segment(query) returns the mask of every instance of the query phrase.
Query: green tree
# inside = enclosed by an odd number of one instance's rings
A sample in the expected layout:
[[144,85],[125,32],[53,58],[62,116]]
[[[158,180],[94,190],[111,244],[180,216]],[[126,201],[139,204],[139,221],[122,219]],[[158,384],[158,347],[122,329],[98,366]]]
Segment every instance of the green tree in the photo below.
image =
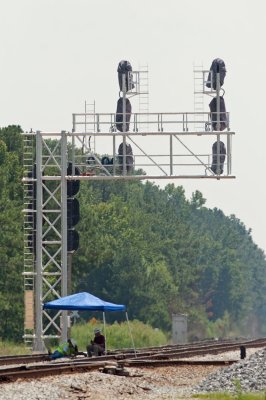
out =
[[23,233],[22,229],[23,225],[22,204],[22,187],[21,183],[22,173],[21,157],[22,151],[21,131],[20,127],[11,126],[7,128],[0,129],[0,157],[1,161],[0,176],[0,224],[1,228],[0,243],[0,262],[1,270],[0,293],[1,320],[0,331],[0,337],[19,340],[22,336],[23,318],[23,288],[22,284],[23,256]]

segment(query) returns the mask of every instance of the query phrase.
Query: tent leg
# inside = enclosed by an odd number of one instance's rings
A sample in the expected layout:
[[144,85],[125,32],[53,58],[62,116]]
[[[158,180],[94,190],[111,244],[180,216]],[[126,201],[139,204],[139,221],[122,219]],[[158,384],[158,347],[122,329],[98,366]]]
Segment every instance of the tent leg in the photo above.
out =
[[132,333],[129,322],[127,311],[125,312],[128,325],[129,331],[130,334],[133,347],[135,356],[136,359],[137,356],[135,346]]
[[104,329],[105,343],[105,352],[107,355],[107,345],[106,330],[106,325],[105,312],[103,312],[103,317]]

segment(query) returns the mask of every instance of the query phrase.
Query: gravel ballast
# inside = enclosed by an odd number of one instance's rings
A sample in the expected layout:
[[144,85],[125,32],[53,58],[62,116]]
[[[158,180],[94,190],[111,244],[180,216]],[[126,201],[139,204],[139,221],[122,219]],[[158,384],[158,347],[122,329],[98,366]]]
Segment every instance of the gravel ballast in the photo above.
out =
[[266,389],[266,348],[256,352],[247,359],[241,360],[237,363],[230,366],[230,367],[221,369],[210,375],[202,382],[192,389],[194,393],[223,392],[232,392],[234,393],[240,390],[244,392],[265,391]]
[[161,400],[179,399],[183,398],[190,399],[194,393],[234,391],[235,386],[232,382],[237,379],[243,387],[243,391],[265,390],[266,386],[265,379],[266,368],[265,364],[266,350],[247,349],[247,360],[240,360],[239,351],[189,358],[200,360],[238,360],[240,361],[228,368],[208,365],[190,365],[148,368],[126,368],[130,372],[130,377],[105,374],[99,371],[47,377],[33,380],[19,380],[15,382],[0,384],[0,400],[66,400],[88,400],[92,399],[99,400],[142,400],[146,399]]

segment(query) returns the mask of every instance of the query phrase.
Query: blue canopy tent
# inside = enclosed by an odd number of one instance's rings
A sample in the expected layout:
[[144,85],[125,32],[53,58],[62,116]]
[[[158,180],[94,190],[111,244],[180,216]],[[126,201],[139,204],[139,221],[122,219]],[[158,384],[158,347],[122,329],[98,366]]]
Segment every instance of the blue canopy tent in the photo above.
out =
[[96,310],[105,312],[106,311],[126,311],[126,305],[120,305],[104,301],[101,299],[89,293],[85,292],[79,293],[67,296],[45,303],[43,306],[44,309],[70,310]]
[[[130,327],[129,322],[128,316],[125,305],[111,303],[103,300],[89,293],[85,292],[79,293],[67,296],[45,303],[43,306],[44,309],[67,310],[72,311],[74,310],[81,311],[89,310],[94,311],[103,311],[104,333],[106,339],[106,334],[105,311],[125,311],[127,321],[132,342],[134,350],[135,352],[135,348],[133,338]],[[107,343],[106,348],[107,350]]]

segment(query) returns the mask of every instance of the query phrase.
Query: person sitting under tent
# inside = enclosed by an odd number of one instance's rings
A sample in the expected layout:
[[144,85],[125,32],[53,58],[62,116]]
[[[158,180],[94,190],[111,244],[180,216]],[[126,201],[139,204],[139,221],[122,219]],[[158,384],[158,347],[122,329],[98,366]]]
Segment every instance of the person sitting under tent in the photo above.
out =
[[101,334],[101,330],[98,328],[97,327],[94,331],[95,335],[94,339],[92,340],[90,345],[87,346],[87,351],[88,357],[92,357],[92,355],[99,356],[103,355],[105,351],[105,339],[104,335]]
[[49,354],[50,359],[55,359],[63,357],[72,357],[77,355],[78,353],[78,348],[76,342],[72,339],[68,339],[67,342],[60,344],[52,354]]

